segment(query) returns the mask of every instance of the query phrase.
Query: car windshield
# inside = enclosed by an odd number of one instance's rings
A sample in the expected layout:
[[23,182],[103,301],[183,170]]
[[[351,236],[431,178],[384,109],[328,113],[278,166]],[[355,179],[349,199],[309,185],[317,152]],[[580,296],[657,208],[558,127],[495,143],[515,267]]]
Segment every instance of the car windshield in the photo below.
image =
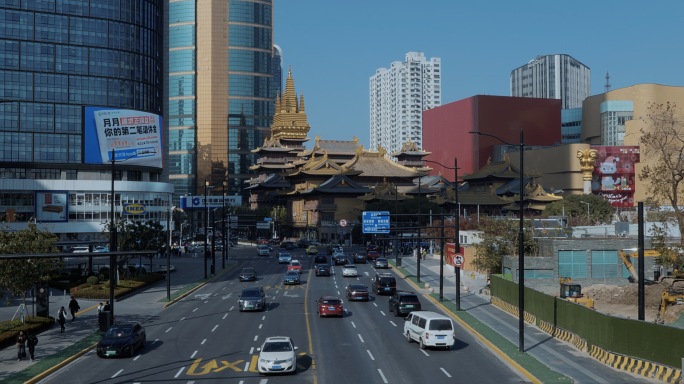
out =
[[367,289],[367,287],[362,285],[351,285],[350,288],[350,290],[359,291],[366,291]]
[[356,269],[356,266],[350,265],[352,266],[346,266],[343,268],[348,269]]
[[452,324],[450,320],[432,320],[430,323],[429,330],[439,331],[448,330],[452,330]]
[[260,298],[260,294],[259,291],[254,290],[250,290],[248,291],[243,291],[241,297],[244,298],[251,298],[249,299],[256,298]]
[[419,301],[417,297],[417,296],[410,295],[412,296],[404,295],[406,296],[402,296],[400,300],[403,302],[408,303],[418,303]]
[[254,273],[254,269],[250,268],[246,268],[242,270],[242,273],[247,274]]
[[112,327],[107,331],[106,336],[107,337],[114,338],[127,337],[131,336],[132,332],[132,327]]
[[294,266],[300,266],[300,263],[298,262],[292,262],[291,265]]
[[292,276],[299,276],[299,273],[295,271],[289,271],[288,270],[287,275]]
[[283,352],[292,351],[292,347],[290,343],[286,342],[270,342],[265,344],[262,350],[264,352]]

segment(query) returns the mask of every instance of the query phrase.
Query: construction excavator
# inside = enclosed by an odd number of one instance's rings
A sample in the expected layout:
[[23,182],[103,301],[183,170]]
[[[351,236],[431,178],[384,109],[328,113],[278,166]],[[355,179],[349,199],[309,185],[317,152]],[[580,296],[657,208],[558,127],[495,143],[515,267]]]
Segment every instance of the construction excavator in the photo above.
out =
[[590,298],[584,296],[581,292],[581,284],[572,284],[572,279],[569,277],[561,277],[559,282],[560,284],[560,298],[582,305],[590,309],[595,309],[594,300]]
[[[638,274],[631,260],[632,255],[636,256],[638,252],[638,248],[630,248],[628,249],[623,249],[618,252],[619,255],[630,274],[629,281],[632,283],[636,283],[639,281]],[[658,251],[652,249],[644,250],[644,257],[656,257],[661,255]]]
[[664,289],[662,293],[661,301],[656,321],[657,323],[662,324],[664,323],[664,316],[668,307],[679,304],[679,305],[684,304],[684,290],[680,291],[669,289]]

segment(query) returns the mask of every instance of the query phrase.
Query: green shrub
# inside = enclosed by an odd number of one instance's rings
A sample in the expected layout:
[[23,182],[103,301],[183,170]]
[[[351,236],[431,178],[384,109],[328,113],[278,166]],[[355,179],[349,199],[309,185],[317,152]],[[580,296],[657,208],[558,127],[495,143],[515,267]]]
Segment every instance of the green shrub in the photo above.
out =
[[89,276],[87,279],[87,283],[91,286],[97,285],[99,282],[99,278],[96,276]]

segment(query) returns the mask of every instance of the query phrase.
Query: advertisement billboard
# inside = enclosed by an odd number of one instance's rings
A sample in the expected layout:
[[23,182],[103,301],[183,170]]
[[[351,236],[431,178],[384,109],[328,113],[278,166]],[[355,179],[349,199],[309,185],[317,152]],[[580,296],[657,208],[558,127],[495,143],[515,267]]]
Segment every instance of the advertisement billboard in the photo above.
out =
[[597,150],[597,156],[594,171],[592,177],[592,192],[603,197],[610,202],[613,207],[634,207],[635,179],[635,164],[640,162],[640,146],[592,146],[591,148]]
[[222,195],[214,196],[207,196],[206,206],[204,196],[180,196],[180,209],[212,209],[224,207],[234,207],[242,205],[242,196],[225,196],[225,201],[223,201],[224,197]]
[[138,165],[162,168],[162,121],[161,116],[155,114],[133,110],[129,110],[98,107],[84,107],[84,162],[91,164],[106,164],[111,163],[113,153],[115,162],[121,162],[125,161],[127,165]]
[[65,191],[56,191],[42,192],[35,192],[35,217],[38,222],[66,222],[68,219],[68,193]]

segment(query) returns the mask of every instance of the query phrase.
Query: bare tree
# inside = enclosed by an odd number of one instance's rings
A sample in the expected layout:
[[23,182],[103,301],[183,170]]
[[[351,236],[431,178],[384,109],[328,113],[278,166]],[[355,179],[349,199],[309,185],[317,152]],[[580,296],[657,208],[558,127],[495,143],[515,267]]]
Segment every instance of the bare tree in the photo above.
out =
[[669,218],[677,222],[680,234],[680,239],[684,237],[684,212],[682,208],[682,197],[684,197],[684,121],[678,112],[676,104],[668,102],[664,104],[649,104],[647,116],[643,117],[644,127],[640,129],[641,135],[641,152],[648,155],[648,159],[639,176],[646,182],[647,194],[650,200],[657,205],[668,205],[673,209]]

